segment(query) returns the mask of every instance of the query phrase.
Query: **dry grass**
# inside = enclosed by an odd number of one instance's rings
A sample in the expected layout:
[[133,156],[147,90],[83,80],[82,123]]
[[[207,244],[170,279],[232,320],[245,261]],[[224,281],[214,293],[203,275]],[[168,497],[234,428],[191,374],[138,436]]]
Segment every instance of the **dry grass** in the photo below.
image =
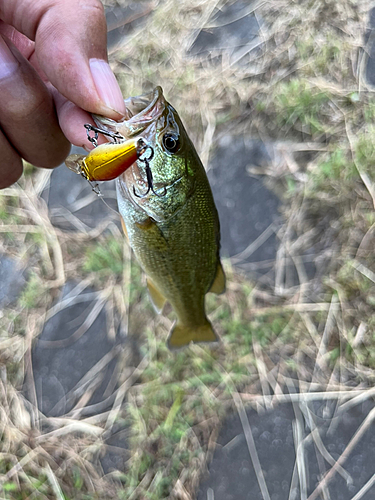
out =
[[[374,395],[375,361],[374,336],[375,277],[373,251],[375,240],[374,134],[375,100],[363,77],[366,55],[364,36],[369,6],[366,1],[292,1],[258,2],[255,12],[262,25],[262,45],[237,61],[225,54],[220,61],[185,56],[201,28],[205,28],[214,9],[222,3],[213,0],[167,1],[146,5],[145,9],[154,9],[146,24],[111,51],[112,62],[125,95],[137,95],[160,84],[179,112],[205,164],[216,137],[228,132],[275,139],[275,162],[259,173],[249,166],[249,172],[263,175],[265,182],[283,198],[284,225],[276,231],[280,244],[274,271],[264,283],[253,284],[240,271],[243,255],[225,264],[229,288],[223,297],[208,297],[208,310],[223,342],[214,349],[193,346],[179,353],[169,353],[164,344],[172,320],[168,317],[156,318],[148,303],[142,277],[128,250],[118,245],[121,236],[114,223],[106,223],[92,231],[81,225],[75,233],[55,228],[40,194],[49,180],[49,172],[29,170],[17,185],[2,192],[0,199],[0,252],[21,258],[29,270],[28,283],[17,304],[0,312],[0,491],[3,499],[39,499],[194,499],[196,488],[212,454],[221,421],[229,411],[238,411],[264,500],[270,499],[245,408],[270,409],[292,401],[296,415],[294,431],[297,461],[290,490],[299,485],[301,498],[314,499],[326,495],[332,478],[339,473],[350,482],[344,463],[374,418],[371,411],[338,461],[323,447],[310,404],[314,400],[337,400],[337,416]],[[140,333],[140,359],[135,367],[120,346],[104,356],[65,398],[75,404],[72,412],[59,418],[45,417],[37,408],[30,351],[46,320],[58,311],[53,304],[65,282],[74,277],[82,281],[60,307],[82,299],[81,292],[90,285],[97,289],[88,298],[96,303],[85,323],[68,342],[82,336],[104,306],[112,318],[108,334],[113,336],[120,321],[124,334]],[[128,430],[130,451],[126,469],[104,476],[99,457],[105,450],[105,441],[115,424]],[[331,468],[314,492],[307,498],[304,447],[310,440]],[[117,356],[120,368],[108,386],[106,405],[90,406],[90,397],[100,381],[103,368]],[[314,246],[312,260],[321,271],[313,281],[307,277],[305,253]],[[296,266],[299,284],[290,285],[287,272],[290,261]],[[374,482],[373,477],[351,500],[359,500]],[[303,418],[310,423],[309,432],[303,431]],[[20,392],[25,380],[28,401]],[[108,263],[103,248],[111,251]]]

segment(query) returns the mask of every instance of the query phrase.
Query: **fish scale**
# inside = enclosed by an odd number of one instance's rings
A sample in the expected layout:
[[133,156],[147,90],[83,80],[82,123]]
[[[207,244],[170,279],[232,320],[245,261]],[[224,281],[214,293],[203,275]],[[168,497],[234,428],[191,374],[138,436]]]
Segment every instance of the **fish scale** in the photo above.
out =
[[[200,223],[201,219],[191,217],[197,200],[193,196],[173,219],[157,226],[158,230],[149,232],[135,224],[128,233],[130,242],[137,259],[150,278],[158,285],[158,289],[178,313],[180,320],[185,324],[195,326],[206,317],[202,306],[204,297],[214,279],[217,265],[217,253],[213,243],[215,239],[215,231],[213,220],[209,221],[206,216],[204,229]],[[188,252],[181,250],[186,248],[194,251]],[[199,251],[194,250],[195,245],[199,246]],[[160,231],[160,236],[154,235]],[[125,223],[128,228],[127,219]]]

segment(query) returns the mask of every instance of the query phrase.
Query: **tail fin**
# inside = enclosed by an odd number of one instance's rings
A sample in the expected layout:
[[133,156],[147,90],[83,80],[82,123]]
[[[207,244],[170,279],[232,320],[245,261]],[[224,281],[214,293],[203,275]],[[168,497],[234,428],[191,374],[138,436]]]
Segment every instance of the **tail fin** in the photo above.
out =
[[191,327],[180,324],[177,323],[172,329],[169,337],[167,345],[171,350],[178,349],[187,345],[191,342],[215,342],[219,340],[217,335],[214,331],[210,322],[206,319],[205,323],[203,325],[196,327]]

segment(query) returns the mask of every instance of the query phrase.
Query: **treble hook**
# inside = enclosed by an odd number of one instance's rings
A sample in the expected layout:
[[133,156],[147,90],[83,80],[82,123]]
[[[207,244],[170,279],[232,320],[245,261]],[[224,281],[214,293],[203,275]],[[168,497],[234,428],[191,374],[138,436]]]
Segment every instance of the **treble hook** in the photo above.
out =
[[[93,147],[97,147],[98,143],[97,142],[99,133],[107,136],[114,140],[115,144],[125,139],[122,135],[117,132],[111,132],[101,129],[90,124],[83,124],[86,129],[87,137],[89,141],[90,142],[95,146]],[[92,131],[95,133],[93,137],[91,137],[90,132]]]
[[[146,167],[146,175],[148,186],[147,191],[144,193],[137,194],[133,184],[133,192],[136,197],[141,198],[145,198],[151,190],[153,194],[159,197],[165,196],[167,191],[165,185],[163,194],[158,194],[154,189],[152,172],[149,163],[154,156],[154,149],[150,145],[146,144],[142,138],[138,142],[140,148],[138,161],[145,163]],[[149,157],[144,158],[139,157],[144,154],[149,148],[150,152]]]

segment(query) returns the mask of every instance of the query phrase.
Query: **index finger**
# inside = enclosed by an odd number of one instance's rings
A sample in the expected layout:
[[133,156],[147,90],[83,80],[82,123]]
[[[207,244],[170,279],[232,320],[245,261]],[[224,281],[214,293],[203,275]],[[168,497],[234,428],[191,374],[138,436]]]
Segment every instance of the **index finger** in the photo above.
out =
[[58,89],[61,94],[78,106],[92,113],[101,114],[113,119],[120,119],[126,111],[122,95],[119,87],[107,61],[106,44],[106,24],[103,6],[99,0],[66,0],[58,2],[51,0],[14,0],[10,1],[0,0],[0,9],[2,21],[11,25],[31,40],[35,40],[35,55],[42,70],[53,85]]

